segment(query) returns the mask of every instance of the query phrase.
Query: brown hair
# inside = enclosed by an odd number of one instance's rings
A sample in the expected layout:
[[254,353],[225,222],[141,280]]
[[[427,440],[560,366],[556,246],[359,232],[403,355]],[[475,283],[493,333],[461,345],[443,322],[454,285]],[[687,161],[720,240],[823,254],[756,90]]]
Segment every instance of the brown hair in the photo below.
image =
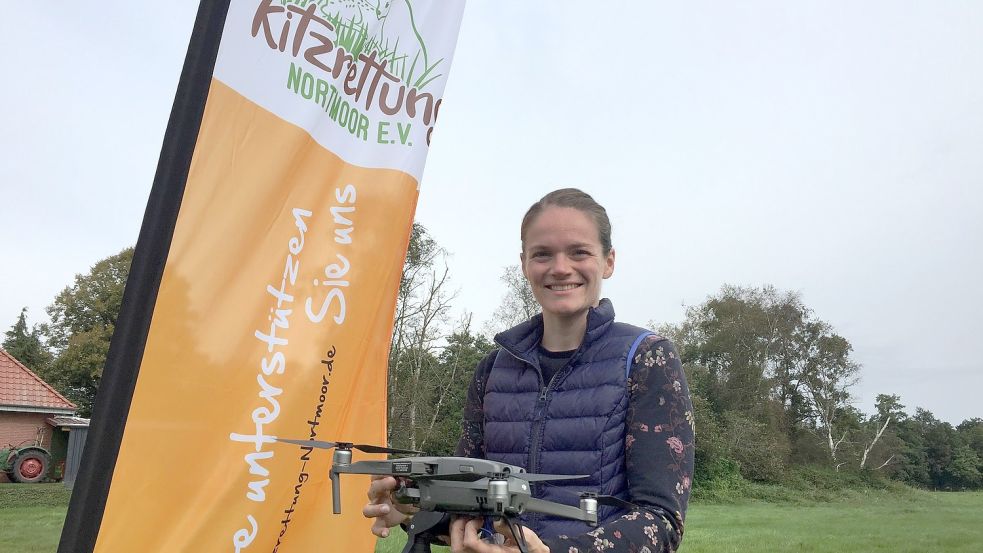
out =
[[612,242],[611,238],[612,230],[611,224],[605,209],[588,194],[576,188],[565,188],[550,192],[530,207],[523,218],[520,229],[520,239],[524,250],[527,230],[537,216],[548,206],[552,206],[572,208],[582,211],[593,219],[597,228],[600,243],[605,256],[612,250]]

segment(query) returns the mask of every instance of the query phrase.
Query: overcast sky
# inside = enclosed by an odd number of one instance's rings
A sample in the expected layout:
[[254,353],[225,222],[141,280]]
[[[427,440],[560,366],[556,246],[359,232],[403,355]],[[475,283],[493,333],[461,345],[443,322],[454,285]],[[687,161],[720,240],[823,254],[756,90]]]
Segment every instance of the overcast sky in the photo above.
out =
[[[527,206],[551,189],[574,185],[591,193],[609,209],[618,263],[605,291],[626,323],[679,322],[687,305],[699,304],[726,283],[798,291],[811,309],[853,344],[863,379],[853,390],[858,408],[871,412],[876,393],[898,393],[911,413],[917,405],[952,423],[983,414],[976,397],[983,388],[983,364],[977,351],[983,332],[983,4],[976,2],[686,2],[529,2],[472,0],[468,6],[422,186],[417,218],[450,253],[457,314],[470,310],[478,323],[489,318],[505,292],[498,279],[504,266],[518,262],[518,224]],[[48,2],[43,16],[5,17],[0,22],[0,242],[0,330],[7,330],[25,305],[32,323],[45,320],[44,307],[79,273],[136,241],[198,3],[182,0],[151,10],[112,0],[100,4]]]

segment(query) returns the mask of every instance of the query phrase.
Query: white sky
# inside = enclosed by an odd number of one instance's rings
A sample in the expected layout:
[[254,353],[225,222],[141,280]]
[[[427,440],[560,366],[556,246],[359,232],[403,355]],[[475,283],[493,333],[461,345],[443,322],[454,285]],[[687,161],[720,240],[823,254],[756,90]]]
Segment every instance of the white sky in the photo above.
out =
[[[983,387],[983,365],[976,351],[983,329],[983,4],[975,2],[691,2],[531,2],[472,0],[467,9],[424,180],[417,217],[454,256],[451,263],[459,311],[472,310],[479,323],[491,316],[504,291],[498,279],[503,266],[517,262],[519,220],[527,206],[553,187],[581,186],[606,206],[613,219],[618,269],[605,288],[623,321],[679,322],[686,305],[698,304],[724,284],[772,285],[801,292],[806,304],[852,343],[864,377],[854,391],[859,408],[870,412],[876,393],[898,393],[911,413],[917,405],[952,423],[983,414],[975,397]],[[136,241],[198,3],[178,0],[159,10],[113,0],[98,4],[49,2],[42,12],[0,19],[0,246],[0,331],[8,329],[25,305],[32,323],[44,319],[44,308],[79,272]]]

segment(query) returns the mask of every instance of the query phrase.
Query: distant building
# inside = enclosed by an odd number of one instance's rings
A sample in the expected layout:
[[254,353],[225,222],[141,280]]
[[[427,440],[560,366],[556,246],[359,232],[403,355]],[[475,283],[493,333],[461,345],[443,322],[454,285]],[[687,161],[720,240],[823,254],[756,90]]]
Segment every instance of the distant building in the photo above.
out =
[[[6,351],[0,348],[0,449],[10,446],[38,445],[51,452],[53,472],[49,472],[49,476],[61,477],[68,449],[68,429],[83,424],[87,426],[89,420],[73,418],[77,406],[67,399]],[[6,480],[6,475],[0,472],[0,480]]]
[[[62,432],[53,432],[53,436],[63,436],[67,431],[68,435],[67,449],[64,454],[65,463],[62,472],[63,482],[69,489],[73,488],[78,473],[87,436],[90,419],[68,416],[57,416],[47,419],[48,423]],[[58,449],[59,455],[62,450]]]

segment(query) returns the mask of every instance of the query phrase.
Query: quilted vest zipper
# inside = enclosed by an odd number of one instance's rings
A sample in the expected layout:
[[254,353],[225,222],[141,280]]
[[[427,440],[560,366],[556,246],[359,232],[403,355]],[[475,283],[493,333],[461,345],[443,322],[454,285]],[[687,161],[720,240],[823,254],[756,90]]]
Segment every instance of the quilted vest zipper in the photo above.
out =
[[540,369],[539,378],[542,388],[536,406],[531,428],[531,435],[528,472],[537,473],[541,471],[540,462],[540,449],[544,430],[546,405],[555,383],[562,381],[572,370],[580,356],[581,348],[577,349],[563,368],[552,376],[549,382],[543,387],[542,373]]

